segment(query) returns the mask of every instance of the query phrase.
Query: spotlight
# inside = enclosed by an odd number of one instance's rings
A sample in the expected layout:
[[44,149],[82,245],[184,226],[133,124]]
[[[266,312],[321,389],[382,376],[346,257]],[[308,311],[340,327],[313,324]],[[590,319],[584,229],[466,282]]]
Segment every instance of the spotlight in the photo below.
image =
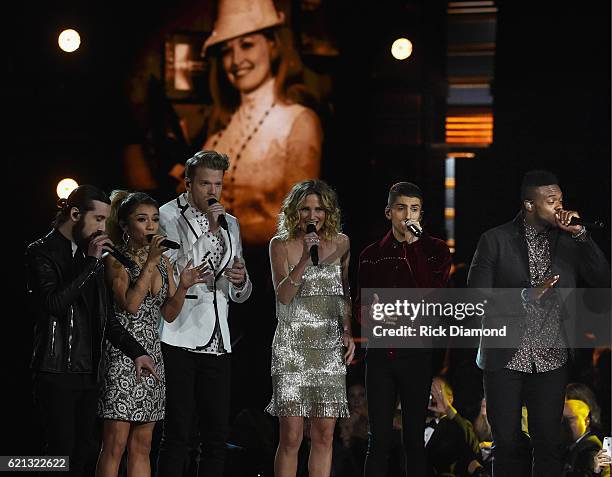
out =
[[66,29],[59,34],[58,40],[58,44],[61,49],[67,53],[71,53],[75,51],[79,48],[81,41],[79,33],[73,29]]
[[70,178],[65,178],[58,182],[56,189],[56,192],[59,198],[67,198],[73,190],[78,187],[78,183],[74,179]]
[[404,60],[411,56],[413,50],[413,46],[411,41],[405,38],[399,38],[393,42],[391,48],[391,52],[394,58],[398,60]]

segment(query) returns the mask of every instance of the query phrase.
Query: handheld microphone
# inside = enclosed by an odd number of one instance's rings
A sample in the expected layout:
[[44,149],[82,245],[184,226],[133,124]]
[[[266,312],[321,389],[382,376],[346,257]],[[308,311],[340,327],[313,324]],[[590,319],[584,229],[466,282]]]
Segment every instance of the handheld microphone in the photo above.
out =
[[[103,251],[101,258],[105,258],[109,254],[112,256],[126,268],[130,268],[136,265],[134,261],[130,258],[121,252],[112,245],[108,244],[103,245],[108,249]],[[99,230],[90,236],[93,238],[104,234],[104,231]]]
[[[310,254],[313,265],[317,266],[319,262],[318,249],[318,245],[312,245],[310,248]],[[316,227],[314,224],[310,223],[311,224],[308,224],[306,229],[306,233],[311,233],[316,232]]]
[[423,233],[422,229],[420,229],[414,224],[411,224],[407,225],[407,227],[410,232],[417,237],[421,237]]
[[[178,249],[180,248],[180,244],[176,242],[172,241],[168,239],[163,239],[160,245],[164,247],[166,247],[170,249]],[[147,234],[146,236],[147,240],[150,244],[151,241],[154,236],[154,234]]]
[[583,218],[572,217],[569,225],[572,226],[577,225],[581,225],[585,227],[592,228],[600,229],[605,227],[605,225],[602,221],[596,220],[585,219]]
[[111,255],[126,268],[131,268],[135,266],[135,262],[133,260],[122,253],[113,246],[109,245],[104,246],[111,249],[106,251],[102,254],[102,258],[109,254]]
[[[224,214],[220,214],[222,215],[219,215],[217,221],[219,226],[223,228],[224,230],[228,231],[228,224],[226,218]],[[208,205],[210,206],[218,202],[216,198],[212,198],[208,199]]]

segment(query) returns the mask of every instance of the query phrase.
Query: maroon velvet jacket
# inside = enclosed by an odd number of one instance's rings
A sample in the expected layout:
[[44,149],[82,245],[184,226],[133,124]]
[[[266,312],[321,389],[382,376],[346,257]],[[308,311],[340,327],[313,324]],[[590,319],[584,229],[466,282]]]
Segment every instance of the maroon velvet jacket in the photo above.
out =
[[[358,280],[358,286],[354,309],[356,314],[356,318],[363,328],[370,326],[371,320],[367,315],[361,316],[362,304],[369,308],[372,297],[361,297],[362,288],[442,288],[447,287],[450,272],[451,260],[451,255],[448,247],[444,241],[430,236],[425,233],[416,242],[410,243],[396,241],[391,229],[382,239],[366,247],[362,252],[359,259]],[[376,356],[391,358],[405,354],[414,353],[414,350],[376,350],[372,349],[368,351],[368,358]]]

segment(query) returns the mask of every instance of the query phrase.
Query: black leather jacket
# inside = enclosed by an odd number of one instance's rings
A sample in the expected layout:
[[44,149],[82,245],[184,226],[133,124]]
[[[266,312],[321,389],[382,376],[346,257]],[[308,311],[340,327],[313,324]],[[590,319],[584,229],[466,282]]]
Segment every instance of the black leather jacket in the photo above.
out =
[[[30,306],[34,313],[34,346],[31,367],[36,371],[63,373],[97,373],[98,363],[93,360],[103,355],[102,351],[103,337],[98,345],[100,350],[92,350],[91,337],[81,337],[78,324],[89,319],[90,330],[96,330],[95,336],[106,337],[114,346],[133,359],[146,354],[145,350],[127,331],[117,320],[114,314],[112,298],[105,284],[102,261],[87,256],[84,270],[71,281],[66,281],[71,274],[73,260],[70,242],[58,231],[54,229],[44,237],[29,245],[26,254],[26,261],[28,281],[28,298]],[[89,310],[88,316],[82,316],[84,307],[75,306],[82,293],[82,287],[90,280],[96,280],[97,307]],[[86,362],[78,357],[83,355],[93,357]]]

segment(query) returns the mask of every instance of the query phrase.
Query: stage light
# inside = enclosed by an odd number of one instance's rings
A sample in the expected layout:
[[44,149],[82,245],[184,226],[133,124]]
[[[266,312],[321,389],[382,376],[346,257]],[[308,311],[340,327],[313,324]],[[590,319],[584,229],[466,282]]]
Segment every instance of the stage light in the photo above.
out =
[[67,198],[73,190],[78,187],[78,183],[74,179],[70,178],[63,178],[57,185],[56,192],[59,198]]
[[413,50],[413,46],[411,41],[405,38],[399,38],[393,42],[391,48],[391,52],[394,58],[398,60],[404,60],[411,56]]
[[59,34],[58,40],[58,44],[61,49],[66,52],[71,53],[75,51],[79,48],[81,41],[79,33],[73,29],[66,29]]

